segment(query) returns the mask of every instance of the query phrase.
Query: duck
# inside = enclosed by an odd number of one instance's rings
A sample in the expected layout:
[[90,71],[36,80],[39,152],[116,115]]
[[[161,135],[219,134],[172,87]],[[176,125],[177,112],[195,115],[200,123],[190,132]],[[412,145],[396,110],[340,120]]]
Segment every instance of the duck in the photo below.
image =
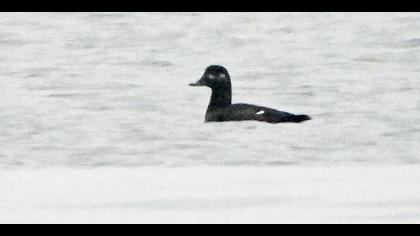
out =
[[205,116],[205,122],[218,122],[241,121],[257,121],[271,123],[299,123],[313,119],[309,115],[301,114],[296,115],[291,113],[281,111],[274,109],[261,106],[241,103],[236,104],[232,104],[232,85],[230,75],[225,67],[218,65],[210,65],[205,70],[204,74],[197,82],[188,84],[191,86],[196,87],[209,87],[212,91],[210,101]]

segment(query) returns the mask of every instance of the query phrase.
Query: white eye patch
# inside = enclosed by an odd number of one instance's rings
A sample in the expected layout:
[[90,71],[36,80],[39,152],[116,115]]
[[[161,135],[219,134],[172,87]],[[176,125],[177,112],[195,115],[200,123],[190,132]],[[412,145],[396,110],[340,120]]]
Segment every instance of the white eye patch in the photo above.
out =
[[218,75],[217,76],[213,74],[209,74],[208,77],[210,79],[217,79],[215,78],[221,79],[225,79],[226,77],[227,76],[223,73],[222,73]]

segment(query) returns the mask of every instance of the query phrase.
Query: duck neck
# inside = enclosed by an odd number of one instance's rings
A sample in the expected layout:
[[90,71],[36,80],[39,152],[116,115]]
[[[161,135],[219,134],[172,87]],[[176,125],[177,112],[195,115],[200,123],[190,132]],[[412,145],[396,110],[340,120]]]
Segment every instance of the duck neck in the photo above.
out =
[[210,103],[208,107],[208,110],[213,110],[217,109],[224,108],[231,105],[232,103],[232,93],[231,84],[229,83],[217,88],[213,88]]

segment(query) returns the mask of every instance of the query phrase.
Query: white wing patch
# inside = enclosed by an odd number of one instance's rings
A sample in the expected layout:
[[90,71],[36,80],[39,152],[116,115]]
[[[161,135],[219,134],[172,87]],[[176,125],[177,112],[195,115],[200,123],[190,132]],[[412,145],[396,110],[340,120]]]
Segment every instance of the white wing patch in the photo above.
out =
[[262,115],[266,112],[264,111],[260,111],[255,114],[259,115]]

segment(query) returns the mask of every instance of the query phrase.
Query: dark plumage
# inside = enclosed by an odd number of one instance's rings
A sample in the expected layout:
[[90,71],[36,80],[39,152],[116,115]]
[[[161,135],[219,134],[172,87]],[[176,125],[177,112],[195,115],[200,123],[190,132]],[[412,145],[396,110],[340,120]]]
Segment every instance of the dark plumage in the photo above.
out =
[[307,115],[295,115],[290,113],[279,111],[269,108],[254,105],[244,104],[232,104],[232,92],[230,76],[228,72],[223,66],[213,65],[208,67],[200,80],[195,83],[190,84],[190,86],[206,86],[212,88],[212,96],[206,113],[205,120],[207,122],[239,121],[252,120],[274,123],[289,122],[297,123],[312,119]]

